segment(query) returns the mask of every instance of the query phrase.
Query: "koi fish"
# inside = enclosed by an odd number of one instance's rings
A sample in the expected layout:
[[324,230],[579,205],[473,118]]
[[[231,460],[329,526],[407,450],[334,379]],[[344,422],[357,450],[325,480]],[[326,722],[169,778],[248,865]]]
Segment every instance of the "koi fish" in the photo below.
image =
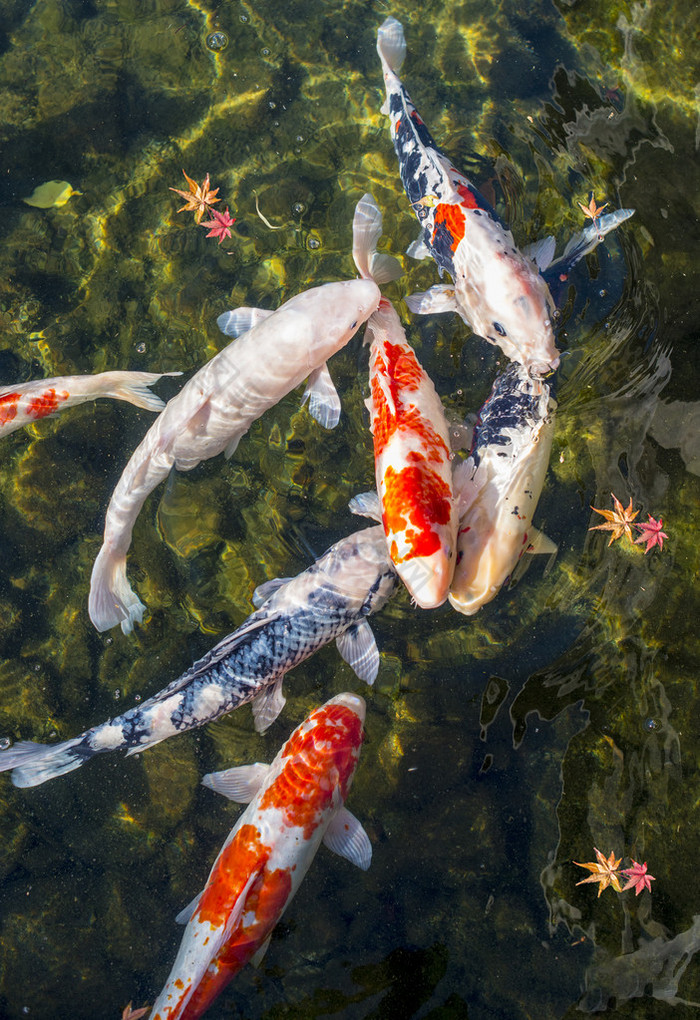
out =
[[472,615],[494,598],[524,552],[554,552],[557,546],[531,526],[532,520],[543,485],[551,450],[556,404],[551,397],[549,385],[544,380],[531,378],[523,366],[513,362],[496,380],[489,397],[481,409],[475,426],[470,457],[455,470],[455,490],[462,505],[457,543],[457,560],[449,596],[450,605],[465,615]]
[[128,754],[140,752],[171,736],[199,727],[251,701],[257,730],[262,732],[275,720],[285,703],[281,685],[287,672],[312,655],[319,648],[335,639],[339,652],[359,678],[372,685],[379,669],[379,654],[367,617],[382,607],[394,591],[398,580],[390,562],[382,527],[363,529],[337,542],[309,568],[292,579],[277,579],[263,583],[252,596],[258,608],[247,620],[162,691],[119,716],[66,741],[51,745],[20,741],[0,754],[0,772],[13,769],[12,780],[17,787],[35,786],[76,769],[99,753],[126,748]]
[[112,371],[98,374],[58,377],[0,387],[0,436],[8,435],[17,429],[43,418],[54,415],[60,410],[102,397],[110,397],[126,401],[138,407],[153,411],[161,411],[165,406],[164,402],[148,388],[165,375],[176,376],[180,372],[152,373],[133,371]]
[[339,420],[340,402],[325,361],[348,343],[358,328],[378,306],[381,296],[377,283],[397,276],[396,261],[375,251],[381,231],[381,214],[374,206],[372,219],[359,206],[353,221],[353,255],[374,266],[374,278],[324,284],[295,296],[273,312],[260,309],[242,308],[222,314],[217,321],[222,332],[239,338],[219,353],[192,377],[168,404],[131,457],[113,493],[106,514],[103,544],[93,567],[89,600],[89,616],[99,632],[120,624],[124,633],[131,632],[135,621],[141,622],[145,608],[130,586],[126,574],[126,559],[134,523],[146,498],[173,468],[189,471],[202,461],[223,452],[229,458],[253,422],[308,377],[302,403],[308,399],[310,414],[324,427],[333,428]]
[[374,444],[376,483],[381,505],[381,519],[392,562],[416,603],[423,608],[433,608],[445,602],[454,569],[458,515],[452,489],[452,468],[448,426],[442,404],[433,384],[410,346],[393,305],[383,297],[379,307],[369,318],[365,337],[370,337],[370,397],[367,401]]
[[553,304],[548,288],[534,261],[520,253],[511,234],[479,191],[438,148],[397,74],[407,51],[402,25],[390,16],[378,30],[377,48],[382,64],[387,97],[381,111],[390,115],[392,136],[404,189],[422,228],[418,239],[407,251],[415,258],[433,257],[441,272],[446,271],[455,282],[450,286],[436,286],[423,294],[406,299],[410,310],[424,314],[455,310],[473,331],[501,349],[507,357],[524,365],[532,375],[545,375],[557,368],[559,360],[552,329]]
[[344,807],[362,746],[365,700],[354,694],[344,692],[312,712],[292,734],[270,765],[258,763],[206,775],[203,784],[234,801],[248,805],[229,835],[213,865],[204,889],[176,919],[187,926],[173,968],[151,1012],[151,1020],[197,1020],[237,973],[250,961],[258,965],[268,948],[272,931],[298,889],[321,843],[365,871],[371,863],[372,845],[360,822]]

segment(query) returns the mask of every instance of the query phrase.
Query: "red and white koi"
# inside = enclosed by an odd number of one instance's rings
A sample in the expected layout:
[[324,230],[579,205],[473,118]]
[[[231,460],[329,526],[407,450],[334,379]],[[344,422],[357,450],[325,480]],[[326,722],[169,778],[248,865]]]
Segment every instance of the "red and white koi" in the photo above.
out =
[[132,455],[114,491],[107,510],[103,544],[93,567],[89,600],[89,616],[99,632],[120,624],[125,634],[131,632],[135,621],[141,621],[145,608],[131,588],[126,575],[126,555],[130,545],[133,526],[146,498],[174,467],[185,471],[222,452],[229,458],[253,422],[308,377],[303,401],[309,400],[309,412],[323,427],[334,428],[340,417],[340,402],[326,364],[328,358],[345,346],[360,326],[378,306],[381,296],[378,284],[401,274],[394,259],[375,253],[381,230],[381,215],[377,208],[358,206],[353,221],[353,255],[358,265],[374,267],[373,277],[326,284],[294,296],[274,312],[246,307],[222,314],[217,321],[224,334],[239,336],[197,372],[167,406]]
[[250,961],[257,963],[267,950],[271,933],[302,881],[321,842],[365,871],[371,862],[371,843],[360,823],[344,806],[358,760],[363,737],[365,702],[359,695],[348,693],[338,695],[316,710],[296,729],[269,766],[258,763],[207,775],[202,782],[234,801],[248,804],[218,855],[203,891],[177,919],[187,925],[173,969],[151,1012],[151,1020],[197,1020],[230,981]]
[[[382,298],[379,307],[368,320],[366,336],[371,338],[370,359],[370,396],[367,401],[374,444],[376,482],[383,525],[392,562],[416,603],[423,608],[433,608],[445,602],[454,569],[458,516],[452,489],[452,469],[448,426],[442,404],[433,384],[409,344],[396,311],[388,299]],[[350,508],[379,518],[378,507],[364,496],[354,500]]]
[[472,615],[496,596],[524,552],[555,552],[557,547],[531,525],[547,471],[553,435],[556,404],[550,396],[550,388],[544,380],[531,378],[523,367],[514,362],[496,379],[490,395],[481,409],[474,432],[470,457],[455,469],[455,491],[460,502],[460,520],[457,544],[457,560],[449,596],[450,605],[465,615]]
[[381,111],[390,115],[392,136],[405,191],[422,228],[418,239],[407,251],[416,258],[433,257],[441,272],[447,271],[454,281],[453,285],[432,287],[429,291],[409,297],[406,302],[412,311],[424,314],[449,311],[457,312],[474,332],[501,348],[507,357],[524,365],[532,375],[545,375],[557,367],[559,360],[552,329],[553,305],[547,284],[540,274],[536,262],[518,251],[510,231],[501,223],[493,209],[467,177],[457,170],[435,143],[397,74],[407,51],[402,25],[392,17],[386,19],[378,31],[377,49],[382,62],[387,99]]
[[0,387],[0,436],[7,435],[17,429],[57,413],[65,408],[103,397],[109,397],[126,401],[138,407],[157,412],[164,408],[164,402],[148,388],[165,375],[178,375],[182,373],[151,373],[135,371],[111,371],[92,375],[78,375],[37,380],[9,386]]

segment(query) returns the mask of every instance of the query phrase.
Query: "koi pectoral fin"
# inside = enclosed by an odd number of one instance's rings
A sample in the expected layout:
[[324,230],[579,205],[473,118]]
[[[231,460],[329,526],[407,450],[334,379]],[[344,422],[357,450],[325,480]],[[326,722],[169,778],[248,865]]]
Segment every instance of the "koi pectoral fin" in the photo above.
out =
[[364,620],[359,623],[353,625],[336,639],[337,648],[341,656],[351,667],[359,678],[369,685],[373,684],[379,670],[380,658],[375,639],[368,622]]
[[268,310],[252,307],[243,306],[223,313],[217,319],[217,324],[221,332],[228,336],[239,337],[274,313]]
[[372,847],[368,836],[362,825],[354,815],[343,806],[332,819],[326,831],[323,842],[331,851],[343,857],[361,869],[366,871],[370,866],[372,854]]
[[406,306],[415,314],[439,314],[449,312],[459,312],[455,296],[455,288],[450,285],[435,285],[425,292],[418,292],[405,298]]
[[422,231],[418,238],[410,244],[406,250],[406,254],[410,257],[417,260],[423,260],[431,257],[431,252],[423,237]]
[[247,804],[254,798],[268,774],[270,765],[257,762],[252,764],[235,767],[225,770],[208,774],[203,777],[201,784],[237,803]]
[[258,733],[264,733],[278,716],[282,710],[286,702],[282,689],[283,678],[281,677],[273,684],[264,688],[262,692],[253,700],[252,707],[255,728]]
[[377,522],[381,522],[381,509],[378,495],[376,491],[370,491],[358,494],[350,500],[348,506],[351,512],[356,515],[367,517]]
[[272,579],[261,584],[255,589],[252,595],[252,602],[256,609],[261,607],[274,593],[294,578],[291,577],[281,577]]
[[550,555],[558,553],[558,545],[542,532],[534,527],[530,529],[529,543],[525,551],[533,555],[540,554],[548,554]]
[[309,375],[302,401],[302,406],[309,400],[309,413],[323,428],[332,429],[337,425],[340,417],[341,407],[340,399],[331,377],[326,362]]

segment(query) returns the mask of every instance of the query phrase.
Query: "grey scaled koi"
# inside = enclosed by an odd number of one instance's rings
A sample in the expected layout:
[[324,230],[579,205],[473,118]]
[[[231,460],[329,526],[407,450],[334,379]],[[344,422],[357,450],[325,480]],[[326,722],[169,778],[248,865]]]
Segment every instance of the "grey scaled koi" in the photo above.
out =
[[12,781],[18,787],[34,786],[78,768],[98,753],[122,749],[135,754],[171,736],[199,727],[251,701],[257,729],[262,732],[275,720],[285,703],[281,684],[286,673],[335,638],[341,656],[350,664],[359,678],[371,684],[377,676],[380,655],[366,617],[383,607],[399,582],[388,555],[382,526],[363,529],[336,543],[310,567],[293,579],[275,579],[260,586],[253,597],[258,609],[242,625],[158,694],[128,711],[69,740],[54,745],[20,742],[0,753],[0,771],[13,770]]

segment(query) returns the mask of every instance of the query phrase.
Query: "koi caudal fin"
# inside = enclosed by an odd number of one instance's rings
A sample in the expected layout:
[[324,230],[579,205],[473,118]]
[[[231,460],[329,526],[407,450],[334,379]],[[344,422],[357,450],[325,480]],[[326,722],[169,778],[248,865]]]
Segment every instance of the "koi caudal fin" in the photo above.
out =
[[379,28],[377,39],[377,50],[384,66],[392,72],[397,73],[405,58],[407,48],[402,24],[396,19],[392,17],[388,17]]
[[94,395],[116,398],[126,401],[138,407],[157,412],[161,411],[165,405],[164,401],[158,396],[150,391],[149,387],[164,376],[179,376],[182,372],[156,373],[151,373],[136,371],[115,371],[103,373],[97,377],[100,381],[100,392]]
[[126,575],[126,554],[104,543],[95,561],[92,572],[88,608],[90,619],[98,631],[102,632],[120,624],[123,632],[127,634],[131,633],[135,622],[141,622],[145,608],[131,588]]
[[36,786],[56,777],[77,769],[96,752],[85,745],[83,735],[55,745],[46,745],[29,741],[18,742],[10,748],[0,752],[0,771],[12,770],[12,782],[16,787],[25,788]]
[[353,221],[353,259],[362,279],[370,279],[379,285],[399,278],[403,272],[401,265],[393,256],[377,253],[377,245],[382,233],[382,215],[372,195],[366,193],[356,205]]

